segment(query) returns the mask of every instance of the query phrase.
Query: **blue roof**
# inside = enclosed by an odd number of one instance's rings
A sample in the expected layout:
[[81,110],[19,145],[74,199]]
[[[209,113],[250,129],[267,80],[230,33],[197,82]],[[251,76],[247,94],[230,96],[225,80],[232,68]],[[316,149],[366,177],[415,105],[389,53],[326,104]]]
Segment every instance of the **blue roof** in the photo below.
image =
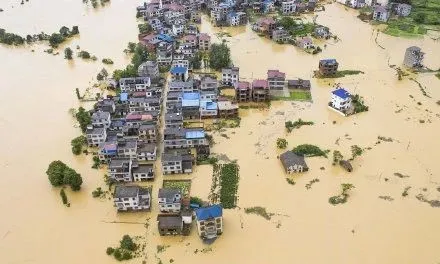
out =
[[170,35],[166,34],[160,34],[156,37],[160,40],[168,42],[174,42],[174,40]]
[[343,99],[348,99],[346,98],[350,97],[350,93],[344,89],[342,88],[340,88],[332,92],[335,95]]
[[230,17],[234,17],[237,16],[237,13],[233,11],[227,14],[229,15],[226,16]]
[[200,107],[201,107],[207,110],[217,110],[217,104],[216,102],[208,101],[200,101]]
[[178,66],[171,68],[170,72],[173,74],[183,74],[187,72],[187,68],[185,67],[176,67]]
[[205,138],[205,132],[202,130],[194,130],[192,131],[186,131],[185,134],[185,138],[188,139],[194,139]]
[[120,101],[122,101],[123,102],[128,100],[128,93],[121,93],[120,96]]
[[191,92],[187,93],[183,93],[183,99],[186,100],[196,100],[200,99],[200,94],[196,92]]
[[213,206],[198,208],[195,212],[197,220],[208,220],[206,219],[221,217],[222,215],[222,207],[219,205],[211,205]]
[[319,61],[324,63],[328,64],[326,63],[332,64],[336,63],[336,59],[324,59]]

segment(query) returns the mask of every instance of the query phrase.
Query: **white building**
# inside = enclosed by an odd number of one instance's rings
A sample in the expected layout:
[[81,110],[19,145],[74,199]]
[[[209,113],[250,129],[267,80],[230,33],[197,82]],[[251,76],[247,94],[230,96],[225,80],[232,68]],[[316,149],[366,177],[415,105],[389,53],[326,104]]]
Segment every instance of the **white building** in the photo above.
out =
[[92,120],[92,125],[95,127],[102,127],[106,128],[110,127],[111,121],[110,113],[108,112],[98,111],[93,113],[91,118]]
[[161,212],[172,213],[179,213],[181,209],[181,203],[182,195],[179,189],[160,188],[162,189],[159,189],[158,198],[159,208]]
[[289,14],[291,14],[295,12],[296,10],[296,4],[294,0],[290,0],[292,1],[288,1],[282,2],[282,12],[284,15]]
[[149,210],[151,203],[151,198],[149,190],[135,185],[131,186],[123,186],[119,185],[115,187],[114,196],[114,204],[118,211],[141,210]]
[[351,106],[351,95],[349,92],[342,88],[339,88],[339,89],[332,91],[332,96],[331,100],[332,106],[336,109],[343,111],[349,109]]
[[119,84],[121,91],[122,92],[123,92],[146,91],[151,85],[151,81],[149,77],[132,77],[128,78],[122,78],[119,80]]
[[150,180],[154,179],[154,166],[150,164],[138,164],[138,165],[133,167],[132,170],[133,181],[143,181]]
[[184,33],[184,24],[173,24],[172,27],[172,31],[175,36],[178,36]]
[[86,135],[88,146],[92,147],[96,147],[100,145],[101,143],[105,142],[107,134],[106,131],[106,129],[102,127],[98,127],[88,126],[86,131]]
[[219,205],[211,205],[213,206],[199,208],[195,211],[197,227],[198,232],[199,236],[203,239],[211,239],[215,238],[223,233],[222,207]]
[[228,68],[223,68],[222,71],[222,84],[232,86],[236,87],[235,86],[238,84],[239,80],[239,68],[237,67],[230,67]]

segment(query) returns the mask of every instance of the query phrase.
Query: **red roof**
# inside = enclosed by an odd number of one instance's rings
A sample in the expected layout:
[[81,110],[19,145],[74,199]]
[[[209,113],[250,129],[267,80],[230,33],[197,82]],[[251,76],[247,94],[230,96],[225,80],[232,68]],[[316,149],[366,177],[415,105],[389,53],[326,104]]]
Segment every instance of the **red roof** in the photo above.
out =
[[260,24],[264,24],[268,25],[275,24],[275,20],[271,17],[262,17],[264,18],[260,18],[257,23]]
[[196,35],[191,34],[189,35],[185,35],[183,38],[184,41],[196,41],[197,39]]
[[174,4],[175,3],[171,4],[167,4],[163,6],[163,7],[172,11],[183,11],[184,9],[184,7],[178,4]]
[[285,78],[285,73],[281,72],[278,70],[268,70],[267,73],[268,78]]
[[262,80],[256,79],[258,80],[253,80],[252,85],[252,86],[254,89],[257,88],[262,88],[266,89],[268,88],[268,84],[267,80]]
[[199,35],[199,39],[205,41],[210,41],[211,38],[208,34],[204,33],[200,33]]
[[250,83],[248,82],[238,82],[237,87],[237,89],[242,90],[246,90],[250,88]]

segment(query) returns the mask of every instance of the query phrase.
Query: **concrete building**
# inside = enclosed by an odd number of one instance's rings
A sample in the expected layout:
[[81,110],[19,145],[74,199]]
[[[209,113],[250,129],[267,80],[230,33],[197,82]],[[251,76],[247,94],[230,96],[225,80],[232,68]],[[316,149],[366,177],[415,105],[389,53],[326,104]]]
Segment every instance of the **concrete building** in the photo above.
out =
[[343,88],[339,88],[333,91],[332,92],[331,103],[332,107],[336,109],[344,112],[350,108],[351,108],[351,94]]
[[292,151],[288,151],[286,152],[281,154],[280,156],[280,160],[284,168],[286,173],[291,174],[297,172],[301,172],[308,171],[309,168],[305,162],[304,157],[296,154]]
[[156,79],[160,77],[160,75],[158,65],[155,61],[147,61],[143,63],[138,67],[138,75],[142,77],[149,77],[152,79]]
[[89,147],[96,147],[105,142],[106,140],[107,132],[106,134],[106,129],[102,127],[98,127],[88,126],[85,133],[86,135],[87,142]]
[[319,71],[321,75],[325,76],[329,76],[334,75],[337,73],[339,64],[338,63],[335,59],[325,59],[319,61]]
[[278,70],[268,70],[267,73],[267,79],[270,91],[271,90],[283,90],[285,85],[285,73],[281,72]]
[[161,212],[170,213],[179,213],[181,209],[181,203],[182,195],[180,190],[178,189],[163,188],[159,189],[158,197],[158,200],[159,208]]
[[235,87],[239,81],[239,68],[237,67],[229,67],[227,68],[223,68],[222,71],[222,84]]
[[424,52],[422,52],[420,48],[415,46],[411,46],[406,49],[404,60],[404,64],[406,67],[413,68],[418,68],[423,67]]
[[252,101],[252,88],[250,83],[248,82],[238,82],[238,83],[235,89],[236,99],[239,102],[248,102]]
[[198,232],[199,236],[203,239],[213,239],[222,234],[223,232],[222,206],[218,205],[211,205],[213,206],[199,208],[195,211],[197,227]]
[[151,202],[151,198],[149,190],[135,185],[130,186],[126,186],[118,185],[115,189],[113,197],[114,197],[114,204],[118,211],[127,211],[134,210],[132,211],[146,210],[150,209]]

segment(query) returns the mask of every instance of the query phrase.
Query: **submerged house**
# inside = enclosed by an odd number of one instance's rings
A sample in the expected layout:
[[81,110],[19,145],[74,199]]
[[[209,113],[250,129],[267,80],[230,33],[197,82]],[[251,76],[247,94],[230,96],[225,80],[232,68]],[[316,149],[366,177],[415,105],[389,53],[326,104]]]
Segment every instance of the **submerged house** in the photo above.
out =
[[218,107],[218,113],[219,117],[224,118],[233,118],[238,117],[238,110],[239,108],[237,104],[234,104],[230,101],[220,101],[217,103]]
[[162,161],[162,170],[164,175],[171,174],[191,173],[192,171],[192,167],[193,157],[191,154],[169,153],[163,153],[161,163]]
[[270,90],[283,90],[285,85],[285,73],[281,72],[278,70],[268,70],[267,73],[267,79],[268,85]]
[[114,197],[114,204],[118,211],[123,211],[136,210],[134,211],[143,210],[149,210],[151,203],[151,198],[149,190],[147,188],[143,188],[136,185],[128,186],[118,185],[115,189],[113,197]]
[[257,102],[261,102],[268,101],[270,98],[270,91],[269,87],[268,82],[267,80],[254,80],[252,83],[253,101]]
[[410,68],[416,68],[423,67],[424,52],[422,52],[420,48],[416,46],[412,46],[408,48],[407,47],[405,54],[404,61],[404,65]]
[[289,80],[287,81],[288,89],[297,89],[306,90],[310,90],[311,86],[310,80],[307,80],[300,79],[296,80]]
[[239,81],[239,68],[237,67],[230,67],[226,68],[223,68],[222,71],[222,84],[224,85],[233,86],[235,87]]
[[200,208],[195,211],[197,227],[198,232],[199,236],[203,239],[213,239],[222,234],[223,232],[222,206],[216,204],[208,207],[204,207]]
[[304,156],[301,156],[296,154],[292,151],[285,151],[287,152],[281,154],[280,156],[280,160],[284,168],[286,173],[291,174],[297,172],[303,172],[308,171],[309,168],[305,162]]
[[105,142],[106,140],[107,132],[106,134],[106,129],[103,127],[98,127],[88,126],[85,133],[86,135],[87,143],[89,147],[96,147]]
[[158,198],[159,208],[161,212],[172,213],[179,213],[181,209],[181,203],[182,195],[180,190],[178,189],[163,188],[159,189]]
[[337,59],[325,59],[319,61],[319,71],[321,75],[326,76],[334,75],[337,73],[339,64],[338,63],[336,60]]
[[238,102],[248,102],[252,101],[252,88],[250,83],[248,82],[238,82],[237,86],[235,88],[235,92],[236,96],[235,97]]
[[337,90],[332,91],[331,104],[332,107],[343,112],[351,108],[351,95],[349,92],[342,88],[335,89]]

